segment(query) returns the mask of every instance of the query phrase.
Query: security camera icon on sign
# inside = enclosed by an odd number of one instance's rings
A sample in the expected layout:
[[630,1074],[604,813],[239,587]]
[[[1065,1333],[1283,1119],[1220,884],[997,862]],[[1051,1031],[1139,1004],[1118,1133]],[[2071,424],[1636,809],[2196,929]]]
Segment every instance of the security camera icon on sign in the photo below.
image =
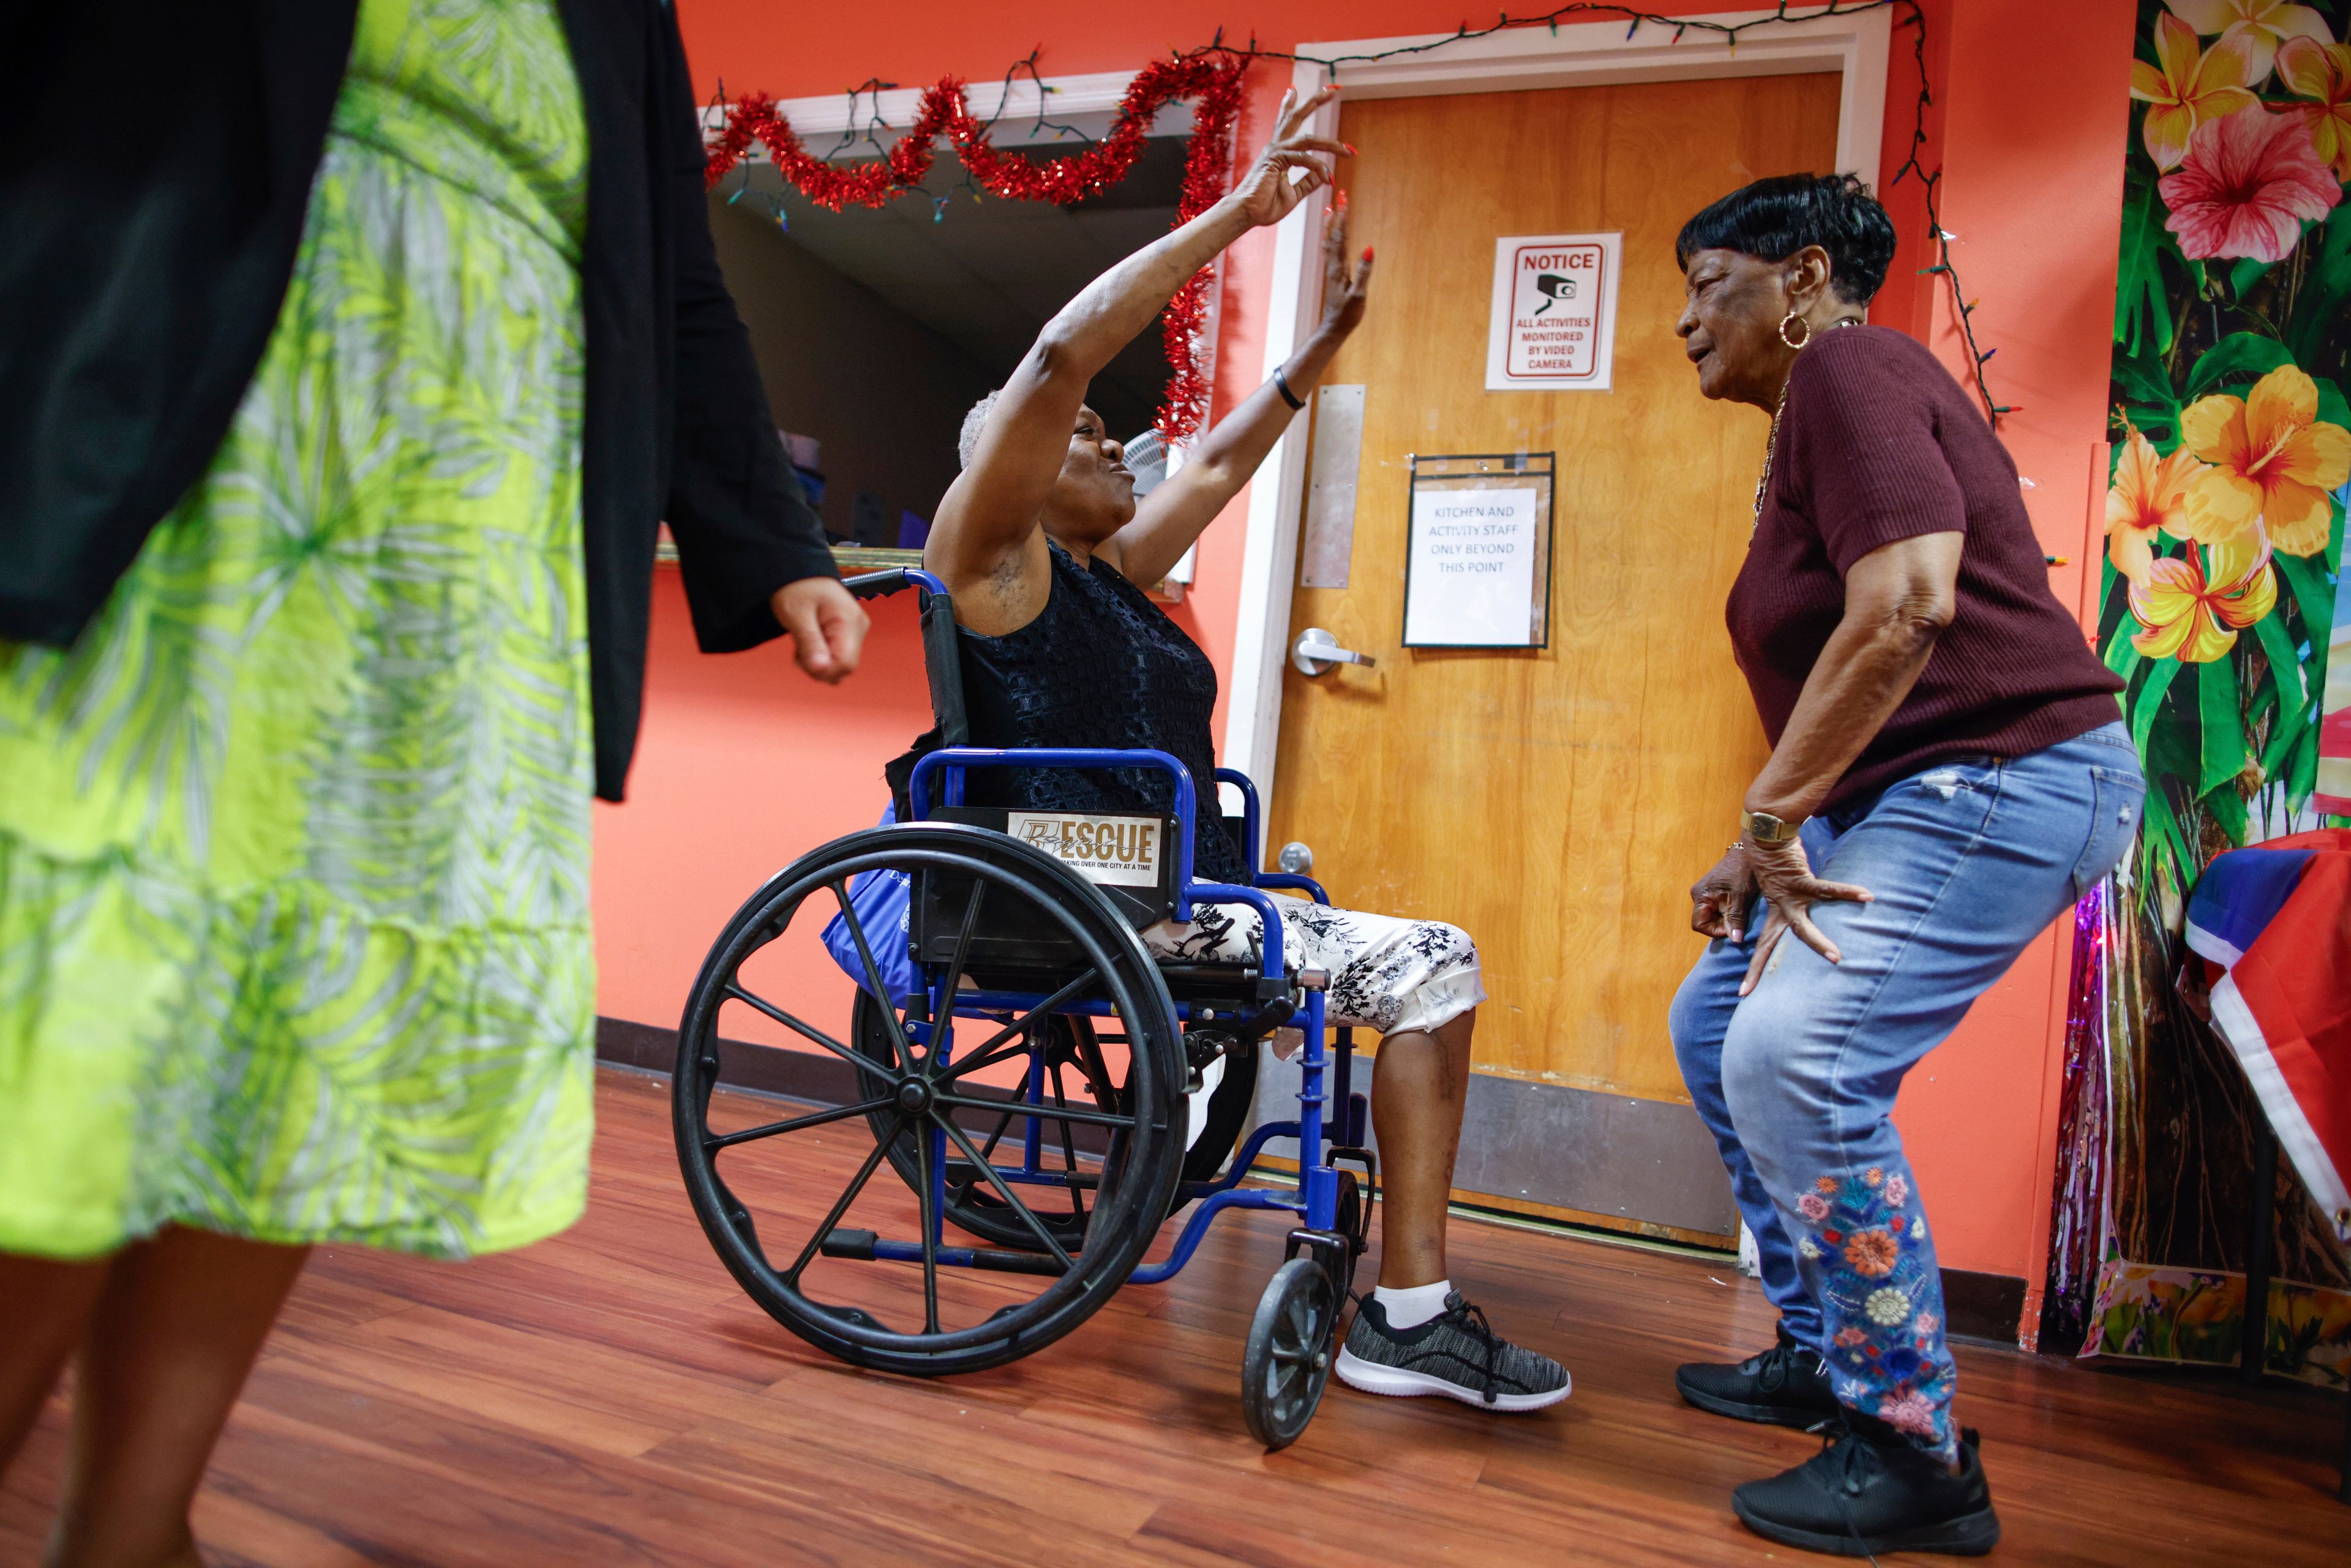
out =
[[1573,299],[1576,296],[1577,279],[1562,275],[1551,273],[1539,274],[1535,281],[1536,289],[1545,297],[1545,302],[1533,313],[1538,317],[1549,309],[1553,303]]

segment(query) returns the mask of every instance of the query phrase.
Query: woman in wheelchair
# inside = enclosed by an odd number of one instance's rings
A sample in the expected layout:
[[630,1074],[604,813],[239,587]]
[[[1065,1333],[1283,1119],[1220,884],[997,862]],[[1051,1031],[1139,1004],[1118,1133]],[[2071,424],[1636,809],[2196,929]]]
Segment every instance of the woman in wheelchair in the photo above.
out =
[[[1214,670],[1199,648],[1145,597],[1250,477],[1364,311],[1373,255],[1349,265],[1343,204],[1327,224],[1325,307],[1321,325],[1274,377],[1199,441],[1182,467],[1138,503],[1121,446],[1085,402],[1091,378],[1155,319],[1180,285],[1249,228],[1274,224],[1331,180],[1331,160],[1348,149],[1302,131],[1335,88],[1295,107],[1286,99],[1274,139],[1232,193],[1207,213],[1111,268],[1050,321],[1006,384],[971,410],[961,440],[962,472],[939,506],[924,559],[952,596],[971,745],[990,747],[1156,748],[1180,759],[1204,791],[1213,790]],[[1335,1370],[1349,1385],[1382,1395],[1441,1395],[1505,1411],[1544,1407],[1568,1396],[1569,1374],[1552,1359],[1500,1340],[1448,1281],[1445,1249],[1447,1206],[1468,1083],[1476,1006],[1485,999],[1475,946],[1454,926],[1337,909],[1279,896],[1284,950],[1295,963],[1327,972],[1330,1021],[1380,1030],[1372,1110],[1384,1179],[1379,1285],[1359,1308]],[[1091,771],[1034,768],[974,773],[973,803],[1040,810],[1167,813],[1173,779],[1146,768]],[[1258,953],[1259,914],[1246,904],[1217,904],[1143,932],[1145,946],[1164,958],[1244,964]],[[1255,871],[1210,810],[1196,838],[1196,876],[1248,885]],[[902,790],[914,753],[891,769]]]

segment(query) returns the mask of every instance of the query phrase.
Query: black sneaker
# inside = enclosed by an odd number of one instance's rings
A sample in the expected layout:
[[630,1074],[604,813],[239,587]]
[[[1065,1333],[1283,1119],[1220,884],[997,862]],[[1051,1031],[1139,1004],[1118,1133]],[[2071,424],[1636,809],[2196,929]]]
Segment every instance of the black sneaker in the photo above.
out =
[[1491,1332],[1481,1311],[1455,1291],[1447,1295],[1445,1311],[1437,1317],[1404,1331],[1390,1328],[1381,1303],[1374,1297],[1363,1297],[1334,1369],[1341,1380],[1354,1388],[1374,1394],[1401,1396],[1439,1395],[1489,1409],[1520,1413],[1546,1407],[1568,1397],[1573,1384],[1566,1369],[1552,1359],[1504,1341]]
[[1962,1431],[1959,1473],[1950,1474],[1938,1458],[1886,1433],[1865,1434],[1865,1416],[1841,1427],[1815,1458],[1777,1477],[1740,1486],[1732,1493],[1737,1516],[1754,1532],[1774,1542],[1831,1554],[1859,1557],[1902,1551],[1968,1555],[1988,1553],[2001,1534],[1980,1459],[1978,1433]]
[[1773,1347],[1736,1364],[1695,1363],[1679,1365],[1675,1374],[1676,1386],[1687,1402],[1708,1412],[1745,1421],[1808,1427],[1837,1416],[1840,1410],[1818,1353],[1798,1343],[1782,1326]]

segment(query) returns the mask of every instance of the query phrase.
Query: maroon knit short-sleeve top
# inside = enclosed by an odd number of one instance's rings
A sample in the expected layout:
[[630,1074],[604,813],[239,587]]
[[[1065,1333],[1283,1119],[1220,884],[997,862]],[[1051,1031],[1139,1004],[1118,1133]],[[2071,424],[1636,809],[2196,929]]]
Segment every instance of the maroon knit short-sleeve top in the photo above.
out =
[[2051,591],[2043,549],[2031,527],[2014,464],[1964,391],[1921,343],[1890,329],[1861,326],[1823,332],[1798,355],[1790,381],[1767,494],[1748,557],[1729,597],[1726,622],[1767,736],[1776,746],[1808,675],[1844,611],[1844,572],[1869,552],[1900,538],[1949,530],[1965,534],[1953,621],[1941,635],[1915,686],[1833,790],[1823,809],[1851,803],[1929,765],[1966,756],[2020,757],[2116,721],[2122,683],[2091,653],[2080,626]]

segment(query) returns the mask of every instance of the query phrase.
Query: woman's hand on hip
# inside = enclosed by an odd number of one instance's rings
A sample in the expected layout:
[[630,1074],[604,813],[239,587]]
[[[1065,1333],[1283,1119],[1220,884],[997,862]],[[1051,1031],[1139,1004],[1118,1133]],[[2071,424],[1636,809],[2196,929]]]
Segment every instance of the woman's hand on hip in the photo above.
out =
[[1332,183],[1332,172],[1330,158],[1314,154],[1346,155],[1352,151],[1339,141],[1306,136],[1304,128],[1314,113],[1337,94],[1337,87],[1326,87],[1300,104],[1293,89],[1284,95],[1274,136],[1227,198],[1254,227],[1279,223],[1308,195]]
[[796,660],[806,675],[829,685],[837,684],[856,670],[870,622],[866,610],[835,577],[817,576],[798,580],[775,591],[769,605],[778,622],[793,642]]
[[1815,903],[1839,901],[1863,903],[1874,902],[1874,894],[1857,885],[1828,882],[1814,875],[1800,839],[1765,845],[1749,840],[1741,841],[1741,853],[1758,891],[1769,903],[1769,916],[1740,988],[1742,997],[1752,992],[1786,933],[1792,929],[1802,941],[1833,963],[1841,962],[1841,951],[1813,922],[1808,912]]
[[1691,929],[1710,938],[1729,940],[1735,943],[1743,939],[1746,912],[1752,900],[1756,885],[1742,846],[1734,844],[1716,865],[1690,888],[1692,906]]

